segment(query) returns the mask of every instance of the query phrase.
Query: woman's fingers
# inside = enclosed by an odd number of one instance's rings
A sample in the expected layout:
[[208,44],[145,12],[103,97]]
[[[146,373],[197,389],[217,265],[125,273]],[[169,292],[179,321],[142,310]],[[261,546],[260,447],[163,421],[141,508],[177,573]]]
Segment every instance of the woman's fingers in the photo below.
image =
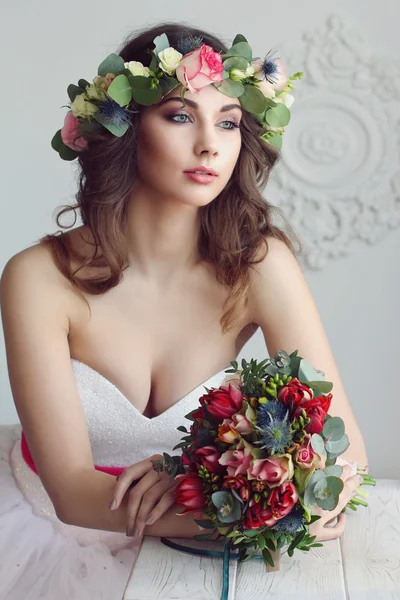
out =
[[175,483],[170,489],[167,489],[161,497],[155,498],[155,495],[150,492],[147,494],[151,498],[146,502],[142,501],[136,520],[136,526],[138,530],[138,536],[142,535],[146,524],[147,525],[153,524],[158,519],[175,503],[175,493],[174,489],[176,485]]
[[330,527],[322,527],[319,531],[315,542],[321,542],[334,540],[339,538],[343,534],[346,524],[347,516],[344,512],[338,515],[337,525]]
[[124,470],[118,478],[114,491],[114,494],[109,506],[111,510],[116,510],[120,505],[127,491],[131,485],[142,478],[147,473],[151,470],[152,472],[156,474],[156,481],[159,475],[153,470],[153,466],[149,458],[128,467]]
[[143,504],[143,509],[147,510],[147,514],[149,514],[155,503],[165,490],[165,481],[159,481],[158,473],[154,471],[149,471],[135,486],[129,493],[129,498],[127,508],[127,535],[132,536],[138,512],[141,505]]

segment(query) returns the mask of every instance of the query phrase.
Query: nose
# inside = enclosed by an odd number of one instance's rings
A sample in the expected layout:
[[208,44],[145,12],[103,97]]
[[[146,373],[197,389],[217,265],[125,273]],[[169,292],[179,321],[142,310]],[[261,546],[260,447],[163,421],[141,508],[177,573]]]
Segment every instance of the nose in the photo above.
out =
[[214,156],[218,155],[218,146],[217,133],[215,130],[215,124],[208,123],[210,124],[203,123],[198,129],[194,149],[196,154],[206,153]]

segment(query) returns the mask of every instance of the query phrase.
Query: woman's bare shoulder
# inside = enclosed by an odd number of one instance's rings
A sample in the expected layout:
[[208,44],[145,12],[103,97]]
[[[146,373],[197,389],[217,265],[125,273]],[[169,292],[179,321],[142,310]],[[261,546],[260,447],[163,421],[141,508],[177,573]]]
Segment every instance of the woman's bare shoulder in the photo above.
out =
[[[71,306],[71,301],[73,301],[76,295],[73,284],[69,280],[60,270],[57,265],[50,245],[47,243],[39,242],[20,251],[11,257],[7,262],[2,273],[0,287],[7,285],[7,281],[18,279],[20,281],[21,289],[24,289],[24,283],[26,283],[26,289],[29,290],[29,285],[42,286],[46,291],[47,302],[52,299],[65,309],[67,315]],[[65,235],[71,235],[68,231]]]

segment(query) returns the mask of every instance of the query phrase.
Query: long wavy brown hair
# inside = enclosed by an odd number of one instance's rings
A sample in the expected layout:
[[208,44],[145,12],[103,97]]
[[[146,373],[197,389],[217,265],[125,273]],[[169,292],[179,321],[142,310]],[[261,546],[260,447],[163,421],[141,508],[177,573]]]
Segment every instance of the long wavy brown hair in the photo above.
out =
[[[116,137],[102,127],[100,131],[83,134],[89,145],[77,157],[78,165],[79,189],[75,195],[76,204],[62,206],[56,216],[57,225],[63,229],[69,229],[75,225],[78,210],[84,225],[88,227],[93,238],[93,254],[81,253],[73,246],[69,235],[62,231],[39,238],[39,243],[49,244],[58,269],[75,287],[90,308],[83,292],[96,295],[102,294],[119,283],[129,263],[127,256],[125,230],[127,207],[131,189],[135,181],[140,105],[131,100],[130,127],[122,137]],[[270,204],[262,195],[272,169],[280,159],[280,152],[261,139],[262,127],[253,116],[245,111],[240,126],[242,143],[239,156],[230,179],[225,187],[212,202],[200,208],[200,227],[198,246],[200,260],[214,264],[218,282],[228,287],[230,292],[224,305],[220,323],[224,334],[234,328],[247,304],[250,281],[249,268],[263,259],[268,251],[267,236],[281,239],[295,256],[296,252],[291,238],[301,246],[300,241],[280,209]],[[198,36],[217,52],[227,52],[228,48],[220,39],[203,30],[180,23],[163,22],[154,27],[130,34],[117,52],[125,62],[136,60],[148,67],[152,58],[147,51],[154,48],[153,39],[165,32],[172,47],[179,48],[182,40],[188,36]],[[290,236],[272,222],[273,212],[277,212],[285,224]],[[61,215],[74,211],[74,224],[61,225]],[[265,247],[264,255],[260,257],[259,250],[263,243]],[[72,257],[76,260],[77,268],[71,266]],[[83,275],[80,271],[88,273],[88,267],[92,275]]]

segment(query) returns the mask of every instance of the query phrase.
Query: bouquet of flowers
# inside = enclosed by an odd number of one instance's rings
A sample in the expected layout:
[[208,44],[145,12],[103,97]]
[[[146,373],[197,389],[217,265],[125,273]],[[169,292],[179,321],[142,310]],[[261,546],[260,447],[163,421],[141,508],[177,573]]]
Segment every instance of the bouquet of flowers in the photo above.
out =
[[[273,555],[279,556],[281,548],[286,544],[289,557],[297,549],[305,551],[322,544],[309,535],[309,526],[321,516],[312,515],[311,507],[315,504],[326,510],[334,510],[344,486],[341,476],[343,469],[335,461],[350,446],[342,418],[328,415],[332,397],[332,383],[324,380],[324,372],[316,370],[296,351],[289,355],[281,349],[276,355],[261,362],[243,360],[241,371],[236,361],[231,362],[232,368],[220,387],[209,389],[199,399],[200,406],[185,416],[191,423],[189,431],[182,425],[177,428],[185,434],[175,449],[182,448],[182,456],[174,456],[164,453],[164,460],[153,461],[154,470],[167,472],[178,481],[175,490],[177,504],[185,508],[180,514],[197,513],[196,524],[210,531],[196,536],[195,539],[225,538],[225,555],[233,545],[238,551],[238,560],[245,561],[256,555],[273,567]],[[346,508],[356,509],[357,505],[368,506],[366,501],[353,497]],[[363,475],[364,483],[371,485],[376,483],[370,476]],[[357,493],[367,499],[367,494],[359,487]]]

